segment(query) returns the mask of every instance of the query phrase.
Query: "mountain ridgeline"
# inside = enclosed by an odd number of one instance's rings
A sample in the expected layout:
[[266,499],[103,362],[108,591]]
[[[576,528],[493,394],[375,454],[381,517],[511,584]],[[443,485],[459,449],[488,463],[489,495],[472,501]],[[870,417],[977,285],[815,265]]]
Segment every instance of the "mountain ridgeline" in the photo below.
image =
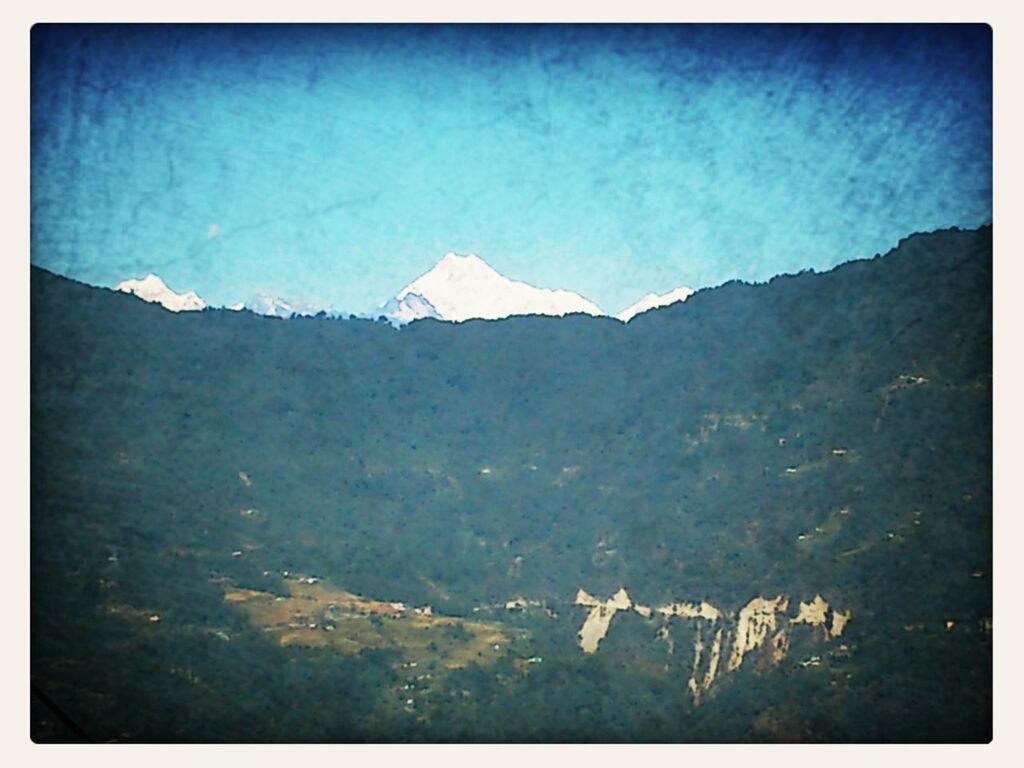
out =
[[[453,324],[426,319],[397,330],[382,322],[306,317],[284,320],[222,310],[175,314],[122,293],[91,288],[34,268],[31,277],[31,583],[33,684],[91,739],[134,741],[986,741],[991,738],[992,356],[991,228],[912,235],[887,255],[753,285],[733,282],[621,323],[605,316],[523,317]],[[41,698],[32,697],[32,736],[38,741],[77,740]],[[729,676],[697,676],[721,627],[718,645]],[[778,612],[760,635],[743,625],[758,604]],[[584,653],[578,632],[585,621],[607,633]]]

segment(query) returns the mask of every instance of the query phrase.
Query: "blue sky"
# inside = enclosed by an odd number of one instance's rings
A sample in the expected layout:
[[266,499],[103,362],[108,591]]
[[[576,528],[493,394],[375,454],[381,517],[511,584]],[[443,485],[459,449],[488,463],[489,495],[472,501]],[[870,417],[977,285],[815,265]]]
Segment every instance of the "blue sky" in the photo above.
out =
[[260,292],[366,312],[428,269],[447,251],[475,252],[504,274],[542,286],[571,288],[614,313],[649,291],[716,285],[730,279],[759,280],[884,252],[909,233],[953,226],[974,227],[991,221],[991,32],[986,26],[547,26],[133,27],[36,25],[32,41],[32,263],[98,286],[156,271],[177,291],[193,289],[213,305],[230,303]]

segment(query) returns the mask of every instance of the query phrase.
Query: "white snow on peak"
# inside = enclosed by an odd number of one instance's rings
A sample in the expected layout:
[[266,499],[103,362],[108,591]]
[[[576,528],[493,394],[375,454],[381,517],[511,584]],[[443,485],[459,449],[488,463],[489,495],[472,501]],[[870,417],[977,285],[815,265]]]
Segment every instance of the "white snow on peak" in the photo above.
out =
[[684,301],[695,291],[691,288],[683,286],[664,294],[648,293],[637,302],[616,314],[616,318],[623,322],[627,322],[635,316],[655,308],[667,306],[677,302]]
[[207,305],[193,290],[180,295],[169,288],[161,278],[151,273],[142,279],[126,279],[116,285],[116,290],[132,294],[148,302],[158,303],[172,312],[203,310]]
[[429,318],[441,319],[436,309],[427,299],[416,293],[407,293],[400,299],[394,297],[380,307],[384,315],[395,325],[402,325],[418,319]]
[[236,311],[248,310],[256,314],[274,317],[289,318],[295,316],[312,316],[320,312],[333,313],[332,308],[312,302],[294,302],[277,297],[258,292],[245,301],[231,305],[227,308]]
[[255,294],[245,301],[231,306],[231,309],[239,311],[246,310],[262,315],[276,317],[291,317],[295,312],[293,307],[288,302],[266,294]]
[[[582,313],[597,316],[605,314],[598,306],[572,291],[540,288],[503,276],[476,255],[460,255],[449,252],[428,272],[402,289],[391,301],[381,305],[381,309],[396,310],[392,302],[397,302],[397,311],[405,310],[410,319],[429,316],[430,309],[438,319],[457,322],[476,318],[498,319],[516,315],[550,315],[561,316],[572,313]],[[398,319],[395,314],[388,314],[393,321]],[[416,297],[412,302],[406,300],[411,295]]]

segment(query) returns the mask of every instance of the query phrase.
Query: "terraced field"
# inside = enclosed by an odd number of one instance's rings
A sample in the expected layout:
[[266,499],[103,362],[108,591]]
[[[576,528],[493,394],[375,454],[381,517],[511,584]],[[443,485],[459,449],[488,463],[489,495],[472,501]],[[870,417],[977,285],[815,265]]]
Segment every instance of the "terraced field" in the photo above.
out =
[[388,649],[398,651],[406,664],[426,664],[432,661],[439,670],[494,664],[506,651],[510,632],[503,624],[434,614],[430,608],[412,609],[401,603],[392,603],[360,597],[323,581],[300,577],[290,577],[285,580],[290,596],[276,596],[271,593],[231,587],[225,592],[224,600],[245,612],[251,624],[272,636],[280,645],[330,649],[342,653],[354,654],[366,649]]

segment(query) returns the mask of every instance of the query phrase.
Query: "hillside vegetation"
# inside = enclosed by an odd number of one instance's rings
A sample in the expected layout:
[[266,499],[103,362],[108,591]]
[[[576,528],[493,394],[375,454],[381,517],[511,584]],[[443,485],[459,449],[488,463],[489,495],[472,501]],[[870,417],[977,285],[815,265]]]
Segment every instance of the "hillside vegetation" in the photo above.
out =
[[[96,741],[549,741],[987,741],[991,738],[992,354],[991,228],[913,235],[887,255],[756,285],[730,283],[632,319],[526,317],[452,324],[424,319],[398,331],[385,323],[320,317],[284,320],[222,310],[175,314],[127,296],[31,269],[31,658],[33,686]],[[753,599],[780,597],[762,646],[725,673]],[[631,601],[584,654],[577,635],[590,613],[625,587]],[[39,742],[80,739],[34,694],[31,735]],[[701,684],[710,653],[721,628],[722,671],[698,698],[687,687]],[[822,618],[818,595],[847,619],[840,638]],[[691,618],[699,608],[654,608],[705,602],[723,618]],[[301,598],[319,612],[295,618],[283,610]],[[297,576],[333,586],[296,593]],[[364,607],[402,603],[401,617]]]

